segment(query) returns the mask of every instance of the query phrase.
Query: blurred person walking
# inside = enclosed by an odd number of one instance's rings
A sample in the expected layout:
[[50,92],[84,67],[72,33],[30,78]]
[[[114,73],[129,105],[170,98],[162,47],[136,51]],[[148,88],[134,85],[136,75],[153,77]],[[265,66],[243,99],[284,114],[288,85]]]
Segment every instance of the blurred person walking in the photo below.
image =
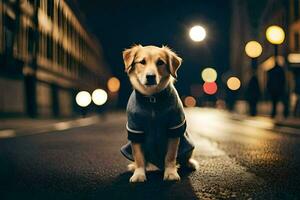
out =
[[288,117],[289,112],[288,99],[288,95],[286,91],[286,82],[285,73],[282,67],[281,67],[276,63],[274,67],[270,70],[268,72],[267,88],[268,92],[270,95],[272,103],[272,110],[271,115],[273,119],[276,116],[277,112],[277,104],[282,101],[284,108],[284,118]]
[[250,79],[247,86],[246,91],[246,99],[248,103],[249,107],[249,114],[252,116],[256,116],[257,114],[257,104],[260,98],[261,94],[261,93],[258,81],[257,75],[254,73]]

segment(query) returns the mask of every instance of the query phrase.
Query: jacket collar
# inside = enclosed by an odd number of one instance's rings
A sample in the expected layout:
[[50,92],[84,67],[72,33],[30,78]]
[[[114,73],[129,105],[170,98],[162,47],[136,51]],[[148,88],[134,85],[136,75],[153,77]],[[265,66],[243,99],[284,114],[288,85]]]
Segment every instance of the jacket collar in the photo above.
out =
[[143,94],[136,90],[135,90],[137,98],[141,101],[145,103],[154,104],[158,104],[163,102],[167,100],[168,98],[169,95],[170,97],[171,88],[169,86],[165,88],[165,89],[158,93],[151,95],[148,96]]

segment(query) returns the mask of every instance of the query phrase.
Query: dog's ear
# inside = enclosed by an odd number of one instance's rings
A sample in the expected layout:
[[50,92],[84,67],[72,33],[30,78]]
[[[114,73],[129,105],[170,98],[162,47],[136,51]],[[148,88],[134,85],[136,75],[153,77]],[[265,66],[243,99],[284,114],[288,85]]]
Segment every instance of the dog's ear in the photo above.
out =
[[174,52],[168,47],[167,46],[163,46],[162,48],[166,53],[168,58],[168,62],[169,68],[171,75],[175,78],[177,78],[177,71],[180,66],[182,62],[182,59]]
[[128,49],[125,49],[123,52],[123,59],[125,67],[125,72],[129,73],[132,68],[132,66],[134,59],[135,55],[137,51],[141,46],[142,45],[135,45]]

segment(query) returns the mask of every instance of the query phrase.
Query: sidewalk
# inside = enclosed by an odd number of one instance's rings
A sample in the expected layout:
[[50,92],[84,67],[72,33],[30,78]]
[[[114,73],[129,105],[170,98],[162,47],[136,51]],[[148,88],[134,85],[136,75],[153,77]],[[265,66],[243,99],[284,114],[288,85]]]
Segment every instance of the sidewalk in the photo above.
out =
[[[291,116],[285,119],[283,116],[283,107],[280,103],[278,106],[278,116],[274,119],[272,119],[270,115],[271,111],[271,103],[269,102],[260,102],[257,107],[258,115],[256,116],[261,117],[267,119],[268,119],[273,122],[275,126],[281,126],[295,128],[300,129],[300,118],[296,118]],[[248,105],[247,104],[245,101],[237,101],[235,108],[235,111],[239,114],[247,116]]]
[[278,126],[282,126],[295,128],[300,129],[300,119],[298,118],[287,118],[289,119],[276,120],[275,118],[275,125]]
[[70,119],[32,119],[28,118],[10,119],[0,119],[0,139],[16,137],[30,135],[66,130],[81,127],[87,126],[98,123],[102,123],[103,124],[109,122],[113,123],[113,121],[123,119],[124,115],[119,112],[115,112],[111,113],[108,113],[104,115],[94,115],[83,118],[81,117]]

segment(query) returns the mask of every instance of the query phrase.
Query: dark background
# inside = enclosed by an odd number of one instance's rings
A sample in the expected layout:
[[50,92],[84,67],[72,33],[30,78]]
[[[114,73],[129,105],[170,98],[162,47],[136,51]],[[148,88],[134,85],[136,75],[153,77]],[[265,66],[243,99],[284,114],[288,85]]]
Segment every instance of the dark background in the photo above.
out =
[[[179,0],[171,1],[164,0],[140,1],[136,0],[126,1],[119,0],[103,1],[90,1],[78,0],[78,6],[85,14],[84,18],[88,26],[99,40],[103,48],[103,52],[106,60],[111,68],[113,73],[121,80],[120,105],[124,106],[131,91],[131,87],[124,71],[122,56],[122,51],[134,44],[151,45],[168,45],[182,57],[184,62],[179,72],[179,77],[176,85],[181,95],[188,95],[190,92],[190,84],[201,84],[201,69],[208,66],[214,67],[217,71],[219,75],[229,69],[229,41],[230,19],[230,3],[226,0],[213,1],[207,0],[183,1]],[[191,26],[198,24],[206,28],[207,36],[203,42],[197,43],[190,40],[188,33]]]

